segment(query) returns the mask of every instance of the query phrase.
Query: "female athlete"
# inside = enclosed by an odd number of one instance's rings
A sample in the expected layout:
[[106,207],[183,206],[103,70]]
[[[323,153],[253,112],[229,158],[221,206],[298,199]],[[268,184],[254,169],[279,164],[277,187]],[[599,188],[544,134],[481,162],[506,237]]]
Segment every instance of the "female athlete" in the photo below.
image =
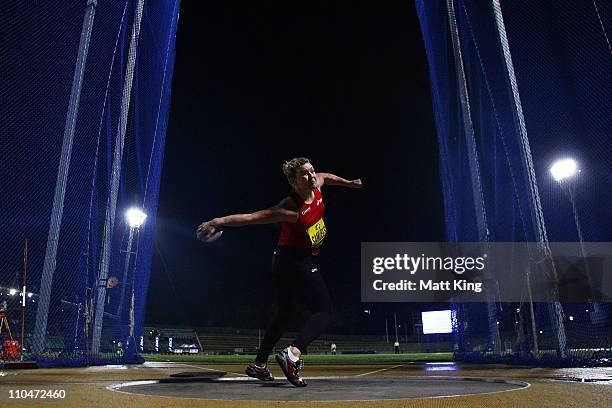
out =
[[296,387],[302,387],[307,385],[299,373],[303,364],[300,358],[302,351],[328,327],[332,320],[333,311],[331,299],[327,287],[319,269],[317,258],[327,232],[324,220],[325,207],[322,196],[321,190],[324,185],[333,185],[354,188],[362,188],[361,179],[348,180],[329,173],[317,173],[308,158],[301,157],[285,162],[281,168],[293,188],[293,192],[274,207],[247,214],[234,214],[204,222],[197,228],[197,237],[205,242],[218,232],[228,227],[237,227],[254,224],[279,224],[280,232],[277,245],[273,256],[272,275],[276,288],[278,300],[278,313],[267,329],[255,361],[247,366],[246,374],[266,382],[274,379],[267,366],[268,357],[290,322],[298,313],[292,310],[292,297],[299,296],[312,313],[293,342],[286,348],[276,354],[275,358],[288,380]]

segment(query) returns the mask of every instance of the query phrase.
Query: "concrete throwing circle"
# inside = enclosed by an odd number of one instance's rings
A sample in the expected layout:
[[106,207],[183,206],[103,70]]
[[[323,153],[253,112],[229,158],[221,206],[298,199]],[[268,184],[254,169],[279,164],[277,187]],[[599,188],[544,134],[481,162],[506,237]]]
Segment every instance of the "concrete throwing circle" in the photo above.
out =
[[526,388],[530,384],[519,381],[492,380],[479,378],[441,377],[363,377],[307,377],[308,386],[303,388],[295,388],[284,379],[277,379],[273,382],[263,382],[245,377],[226,377],[215,379],[199,379],[180,380],[175,378],[166,380],[144,381],[113,385],[107,388],[126,393],[181,398],[191,398],[211,400],[289,401],[358,401],[445,397],[503,392]]

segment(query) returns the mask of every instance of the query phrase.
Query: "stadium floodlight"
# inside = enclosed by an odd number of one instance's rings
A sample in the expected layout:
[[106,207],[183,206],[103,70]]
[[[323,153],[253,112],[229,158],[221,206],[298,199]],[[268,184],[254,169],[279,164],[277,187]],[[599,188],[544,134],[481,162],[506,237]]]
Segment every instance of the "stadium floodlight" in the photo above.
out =
[[[129,227],[129,231],[125,262],[123,270],[123,275],[120,282],[122,282],[119,303],[116,312],[116,316],[122,318],[125,304],[126,287],[131,286],[131,301],[129,307],[130,327],[129,336],[130,337],[124,338],[129,347],[134,343],[134,302],[134,272],[131,277],[132,284],[129,286],[130,276],[129,272],[130,268],[130,260],[132,253],[132,248],[134,236],[138,234],[140,228],[148,216],[140,208],[132,207],[126,211],[125,216]],[[134,270],[136,269],[136,265],[133,265]]]
[[17,290],[12,288],[9,291],[9,295],[14,296],[17,292]]
[[127,222],[131,228],[139,228],[144,222],[148,215],[138,208],[130,208],[125,214]]
[[561,182],[568,179],[573,177],[580,172],[577,164],[575,160],[570,158],[565,159],[560,159],[553,163],[549,170],[556,182]]

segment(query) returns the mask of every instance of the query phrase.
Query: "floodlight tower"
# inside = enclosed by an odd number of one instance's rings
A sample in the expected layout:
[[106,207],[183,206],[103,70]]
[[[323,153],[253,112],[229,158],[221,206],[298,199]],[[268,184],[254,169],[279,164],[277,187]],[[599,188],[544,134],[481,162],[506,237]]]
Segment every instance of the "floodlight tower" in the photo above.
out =
[[[127,283],[129,266],[130,266],[130,260],[132,253],[132,249],[134,234],[139,231],[139,229],[147,218],[147,216],[143,211],[138,208],[131,208],[125,212],[125,217],[129,227],[129,231],[128,242],[126,252],[126,257],[122,281],[122,286],[120,300],[118,309],[117,318],[121,321]],[[131,288],[132,300],[131,298],[130,317],[130,338],[133,338],[133,329],[134,321],[133,317],[134,289],[133,279],[132,278]]]
[[572,207],[572,211],[583,258],[584,256],[583,239],[581,227],[577,213],[575,195],[576,176],[581,172],[576,161],[571,158],[566,158],[555,161],[549,170],[555,181],[561,186],[562,190],[566,195],[570,201]]
[[[576,161],[571,158],[565,158],[555,161],[549,170],[555,181],[561,186],[562,190],[568,198],[571,204],[580,247],[581,255],[584,260],[590,284],[593,285],[590,281],[591,278],[586,261],[586,254],[580,221],[578,216],[576,204],[576,188],[577,177],[581,171]],[[593,308],[596,315],[599,311],[599,306],[598,302],[593,302]]]
[[560,159],[553,163],[549,170],[555,181],[558,182],[564,192],[568,197],[571,203],[579,241],[582,247],[583,240],[580,222],[579,221],[576,208],[575,191],[575,180],[577,176],[581,171],[578,167],[577,163],[574,159],[568,158]]

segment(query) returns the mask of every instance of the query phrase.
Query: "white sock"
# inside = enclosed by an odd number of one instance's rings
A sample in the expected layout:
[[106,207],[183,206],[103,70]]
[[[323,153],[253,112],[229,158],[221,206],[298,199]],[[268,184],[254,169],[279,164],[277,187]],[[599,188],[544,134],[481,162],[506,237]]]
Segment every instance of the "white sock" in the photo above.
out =
[[290,347],[287,348],[288,357],[290,360],[290,361],[295,363],[295,362],[299,361],[299,357],[295,356],[292,352]]

